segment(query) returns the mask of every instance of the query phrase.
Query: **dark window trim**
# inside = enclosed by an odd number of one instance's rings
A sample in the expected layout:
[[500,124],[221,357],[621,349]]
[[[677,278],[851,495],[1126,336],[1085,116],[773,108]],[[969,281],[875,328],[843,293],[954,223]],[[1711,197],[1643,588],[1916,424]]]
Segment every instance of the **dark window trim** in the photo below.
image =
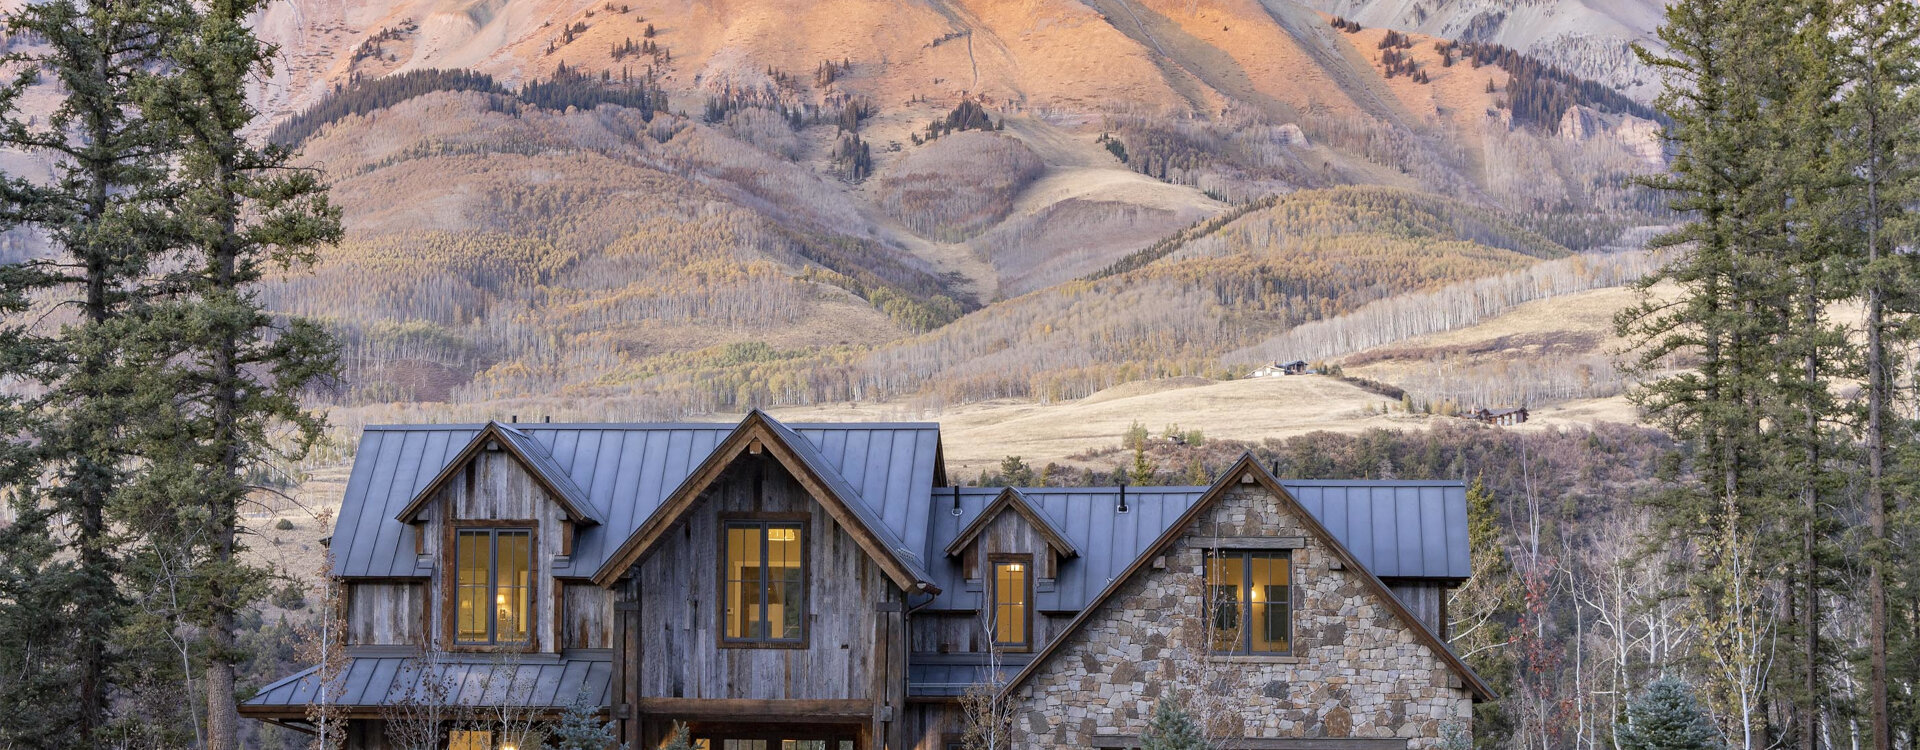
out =
[[[1280,656],[1292,656],[1299,652],[1295,624],[1298,598],[1297,594],[1298,578],[1290,550],[1262,549],[1209,549],[1204,551],[1203,584],[1209,595],[1203,599],[1204,616],[1211,634],[1217,605],[1212,595],[1214,587],[1211,577],[1212,561],[1219,558],[1237,559],[1241,565],[1239,593],[1235,604],[1242,624],[1239,642],[1232,650],[1212,650],[1215,655]],[[1287,595],[1286,632],[1287,650],[1252,650],[1253,623],[1250,590],[1252,585],[1251,560],[1256,557],[1286,559],[1288,579],[1285,588]]]
[[[737,648],[806,649],[809,643],[812,599],[810,587],[810,574],[811,515],[806,513],[722,513],[718,519],[718,574],[716,580],[715,614],[717,643],[720,648]],[[799,617],[800,631],[799,637],[788,639],[728,637],[727,632],[727,616],[729,571],[728,530],[741,527],[754,528],[794,528],[799,532],[800,550],[800,585],[802,593],[802,610]],[[761,534],[760,617],[766,618],[767,573],[767,535]]]
[[[987,606],[992,607],[996,629],[990,634],[993,638],[992,647],[1001,652],[1018,653],[1031,651],[1035,637],[1033,631],[1035,603],[1034,598],[1035,572],[1032,554],[995,553],[988,556],[987,573],[991,583],[988,588]],[[1000,607],[998,566],[1009,563],[1017,563],[1024,566],[1023,575],[1025,589],[1022,607],[1024,622],[1023,633],[1026,639],[1022,642],[999,642],[997,627]]]
[[[444,587],[443,642],[451,651],[533,651],[538,649],[540,622],[537,616],[541,577],[539,571],[539,538],[536,521],[497,519],[451,519],[446,524],[444,551]],[[459,579],[458,540],[462,532],[485,532],[489,534],[488,589],[490,594],[497,589],[498,537],[501,532],[526,532],[528,540],[528,559],[529,579],[527,599],[528,638],[520,641],[498,641],[494,611],[488,614],[488,641],[464,641],[459,639],[458,609],[459,599]]]

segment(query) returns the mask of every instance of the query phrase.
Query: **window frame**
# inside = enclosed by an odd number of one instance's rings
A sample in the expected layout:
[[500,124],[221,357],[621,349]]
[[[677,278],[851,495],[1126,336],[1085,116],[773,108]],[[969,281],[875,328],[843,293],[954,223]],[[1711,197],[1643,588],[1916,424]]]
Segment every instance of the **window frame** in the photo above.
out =
[[[1020,653],[1032,651],[1034,641],[1035,581],[1033,555],[1016,553],[995,553],[988,555],[986,576],[988,580],[986,603],[993,613],[992,649],[1004,653]],[[1018,564],[1023,566],[1024,591],[1021,606],[1024,641],[1017,643],[998,641],[998,619],[1000,611],[999,565]]]
[[[1204,549],[1202,564],[1202,586],[1207,595],[1202,598],[1202,616],[1207,625],[1210,655],[1223,657],[1290,657],[1298,654],[1296,619],[1298,596],[1298,577],[1291,549]],[[1285,625],[1287,650],[1254,650],[1252,644],[1255,625],[1252,614],[1252,560],[1257,557],[1286,560],[1287,581],[1284,587],[1287,593]],[[1238,598],[1233,602],[1242,623],[1241,632],[1233,649],[1224,650],[1212,648],[1218,602],[1213,595],[1215,589],[1223,586],[1212,583],[1213,562],[1219,559],[1231,559],[1239,562]],[[1273,602],[1270,598],[1266,603],[1270,608]]]
[[[719,648],[801,649],[809,648],[812,597],[809,558],[812,532],[811,515],[807,513],[722,513],[717,518],[717,575],[715,579],[715,637]],[[802,598],[798,637],[787,639],[731,637],[727,635],[728,586],[732,572],[729,565],[728,532],[732,529],[745,527],[765,530],[773,528],[795,528],[799,534],[800,587]],[[768,559],[768,535],[762,533],[761,538],[760,561],[761,622],[767,623]]]
[[[517,519],[454,519],[445,523],[442,554],[443,604],[441,636],[445,650],[460,652],[533,652],[539,649],[541,622],[539,618],[541,583],[538,521]],[[489,590],[497,590],[497,543],[500,532],[526,532],[528,541],[527,639],[522,641],[499,641],[493,614],[489,616],[489,641],[463,641],[459,639],[458,615],[459,609],[459,577],[458,542],[461,532],[483,532],[489,532]]]

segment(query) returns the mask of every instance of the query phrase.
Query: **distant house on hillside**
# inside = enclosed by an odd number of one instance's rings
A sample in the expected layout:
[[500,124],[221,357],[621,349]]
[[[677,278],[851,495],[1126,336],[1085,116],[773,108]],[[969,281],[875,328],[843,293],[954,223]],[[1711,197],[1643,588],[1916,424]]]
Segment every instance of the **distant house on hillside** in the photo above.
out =
[[1296,360],[1289,362],[1281,363],[1277,362],[1262,366],[1251,373],[1250,378],[1277,377],[1282,376],[1308,374],[1308,363],[1301,360]]
[[1509,409],[1493,410],[1482,408],[1474,412],[1469,416],[1473,419],[1484,423],[1503,426],[1510,426],[1525,423],[1528,419],[1528,410],[1524,406]]
[[1474,703],[1494,698],[1491,689],[1447,645],[1446,596],[1471,576],[1465,488],[1460,481],[1282,480],[1245,455],[1203,487],[959,487],[948,478],[938,424],[787,424],[755,411],[739,423],[374,425],[363,432],[331,542],[333,582],[343,591],[344,660],[267,683],[240,707],[243,715],[312,732],[312,705],[325,700],[345,722],[346,750],[388,750],[405,738],[437,734],[442,750],[527,748],[572,705],[587,705],[631,748],[659,748],[680,721],[704,750],[945,750],[961,745],[969,727],[964,696],[990,693],[1003,708],[1011,750],[1139,747],[1157,697],[1202,686],[1245,713],[1220,747],[1301,750],[1438,750],[1451,726],[1470,727]]

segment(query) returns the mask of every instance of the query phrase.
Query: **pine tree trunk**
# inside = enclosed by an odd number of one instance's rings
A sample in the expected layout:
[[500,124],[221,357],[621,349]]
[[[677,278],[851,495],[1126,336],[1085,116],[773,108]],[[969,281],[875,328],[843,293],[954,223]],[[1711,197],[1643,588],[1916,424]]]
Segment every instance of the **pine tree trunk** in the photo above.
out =
[[[1867,166],[1866,172],[1867,316],[1866,320],[1868,401],[1867,428],[1868,480],[1865,500],[1871,544],[1868,555],[1869,663],[1869,703],[1870,725],[1874,750],[1891,750],[1891,726],[1887,685],[1887,604],[1884,562],[1887,524],[1884,488],[1886,450],[1884,417],[1888,407],[1890,376],[1884,342],[1885,297],[1879,270],[1881,217],[1879,183],[1883,176],[1881,157],[1884,135],[1874,94],[1870,92],[1866,115]],[[1877,60],[1869,60],[1866,84],[1871,92],[1877,87]]]
[[[1874,750],[1891,750],[1891,726],[1887,685],[1888,633],[1884,551],[1887,535],[1887,518],[1884,494],[1885,458],[1884,414],[1887,408],[1888,371],[1884,346],[1884,294],[1878,279],[1874,277],[1869,283],[1867,306],[1868,425],[1867,429],[1868,481],[1866,498],[1869,532],[1873,545],[1868,554],[1869,656],[1870,719]],[[1878,261],[1878,187],[1870,181],[1868,187],[1870,217],[1868,231],[1868,254],[1870,268]]]
[[[1819,414],[1810,401],[1806,416],[1808,477],[1802,489],[1804,518],[1802,549],[1802,626],[1804,630],[1804,664],[1802,704],[1798,708],[1802,723],[1799,743],[1801,750],[1816,750],[1817,728],[1819,714],[1818,663],[1820,628],[1817,564],[1815,558],[1817,546],[1818,489],[1814,477],[1818,475],[1821,460],[1819,449]],[[1809,294],[1807,301],[1807,336],[1817,335],[1819,323],[1819,307],[1814,295]],[[1817,351],[1810,348],[1805,360],[1805,375],[1809,384],[1819,384],[1819,359]]]
[[[75,594],[83,612],[77,634],[79,707],[77,739],[85,746],[106,722],[108,702],[108,663],[110,627],[103,621],[117,593],[111,558],[107,549],[105,509],[115,467],[96,461],[99,445],[76,446],[80,432],[91,432],[99,425],[69,426],[68,448],[78,447],[75,460],[78,531],[75,540],[84,590]],[[91,237],[81,250],[86,289],[82,312],[88,324],[98,326],[108,321],[112,314],[108,283],[111,273],[108,250]],[[107,214],[113,157],[94,150],[85,165],[88,182],[82,221],[97,225]],[[109,104],[87,96],[82,99],[89,136],[95,144],[110,142]],[[82,402],[75,411],[81,419],[90,419],[108,395],[93,388],[73,395]],[[100,349],[92,347],[84,372],[99,373],[108,366]],[[110,71],[112,63],[105,47],[97,47],[96,71]],[[104,86],[106,80],[92,82]]]
[[[243,491],[240,461],[240,437],[237,422],[242,374],[237,367],[239,322],[234,320],[216,343],[212,364],[211,383],[214,393],[210,417],[214,447],[220,451],[221,491],[210,493],[211,512],[219,539],[214,549],[216,570],[230,570],[235,563],[239,493]],[[209,736],[209,750],[238,750],[238,718],[234,679],[236,612],[245,605],[240,592],[216,586],[209,599],[213,612],[209,635],[213,642],[207,668]],[[212,250],[213,294],[218,300],[237,291],[235,278],[237,217],[242,198],[228,190],[223,190],[222,241]],[[227,185],[231,170],[226,164],[215,169],[216,184]]]

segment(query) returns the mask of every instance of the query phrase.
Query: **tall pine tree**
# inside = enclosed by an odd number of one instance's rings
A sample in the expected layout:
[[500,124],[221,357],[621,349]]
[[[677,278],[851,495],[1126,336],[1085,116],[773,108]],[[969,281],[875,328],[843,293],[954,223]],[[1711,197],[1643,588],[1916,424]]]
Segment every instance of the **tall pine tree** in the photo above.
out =
[[278,318],[262,308],[256,287],[266,272],[310,263],[318,246],[338,241],[339,216],[314,172],[293,168],[287,150],[251,143],[243,134],[258,115],[248,102],[246,86],[254,77],[269,78],[273,48],[258,39],[246,23],[266,4],[261,0],[169,0],[167,64],[172,71],[146,90],[142,105],[180,144],[175,176],[182,190],[178,228],[188,254],[178,278],[184,295],[177,301],[154,306],[128,338],[142,343],[145,362],[160,375],[160,384],[143,392],[149,405],[133,428],[151,466],[129,495],[153,526],[149,532],[186,553],[192,570],[186,581],[190,620],[201,635],[208,748],[237,750],[236,665],[245,658],[234,638],[240,613],[263,596],[269,572],[242,559],[245,542],[239,513],[258,480],[297,460],[321,437],[322,417],[301,407],[300,396],[331,378],[337,369],[336,343],[319,326],[303,320]]
[[[1912,205],[1920,196],[1920,172],[1916,172],[1911,147],[1920,140],[1915,86],[1920,84],[1920,50],[1916,50],[1917,18],[1913,3],[1896,0],[1849,0],[1836,4],[1840,30],[1837,59],[1849,84],[1841,100],[1843,138],[1852,151],[1852,173],[1857,177],[1851,197],[1857,241],[1858,295],[1865,307],[1865,401],[1859,421],[1860,438],[1866,454],[1864,505],[1866,536],[1861,545],[1866,571],[1867,646],[1863,661],[1869,738],[1875,750],[1890,750],[1895,739],[1890,692],[1892,643],[1890,581],[1903,560],[1909,568],[1916,561],[1891,541],[1896,537],[1891,521],[1903,517],[1893,498],[1901,468],[1894,464],[1894,446],[1912,440],[1913,432],[1895,406],[1895,377],[1912,363],[1900,355],[1913,339],[1914,314],[1920,310],[1913,288],[1920,276],[1911,252],[1897,252],[1914,241]],[[1906,685],[1912,686],[1912,671],[1909,665]]]
[[[6,478],[22,520],[4,539],[8,574],[0,589],[0,615],[24,635],[0,642],[0,704],[17,705],[12,690],[27,690],[37,710],[0,712],[0,743],[44,747],[95,747],[102,743],[115,698],[116,648],[112,640],[128,611],[117,581],[121,564],[108,506],[126,480],[130,449],[123,433],[130,390],[144,373],[126,366],[119,344],[106,329],[157,292],[148,271],[170,245],[161,210],[171,196],[164,176],[169,142],[134,104],[134,91],[156,62],[160,44],[156,4],[147,0],[50,0],[24,4],[4,19],[8,36],[32,42],[7,58],[20,75],[0,88],[0,146],[41,156],[54,166],[53,179],[40,182],[9,174],[0,184],[0,229],[24,226],[49,240],[53,256],[0,268],[0,297],[15,311],[34,296],[60,330],[15,327],[4,338],[4,374],[42,387],[39,396],[11,402]],[[52,113],[22,111],[22,96],[38,86],[57,93],[58,103]]]

